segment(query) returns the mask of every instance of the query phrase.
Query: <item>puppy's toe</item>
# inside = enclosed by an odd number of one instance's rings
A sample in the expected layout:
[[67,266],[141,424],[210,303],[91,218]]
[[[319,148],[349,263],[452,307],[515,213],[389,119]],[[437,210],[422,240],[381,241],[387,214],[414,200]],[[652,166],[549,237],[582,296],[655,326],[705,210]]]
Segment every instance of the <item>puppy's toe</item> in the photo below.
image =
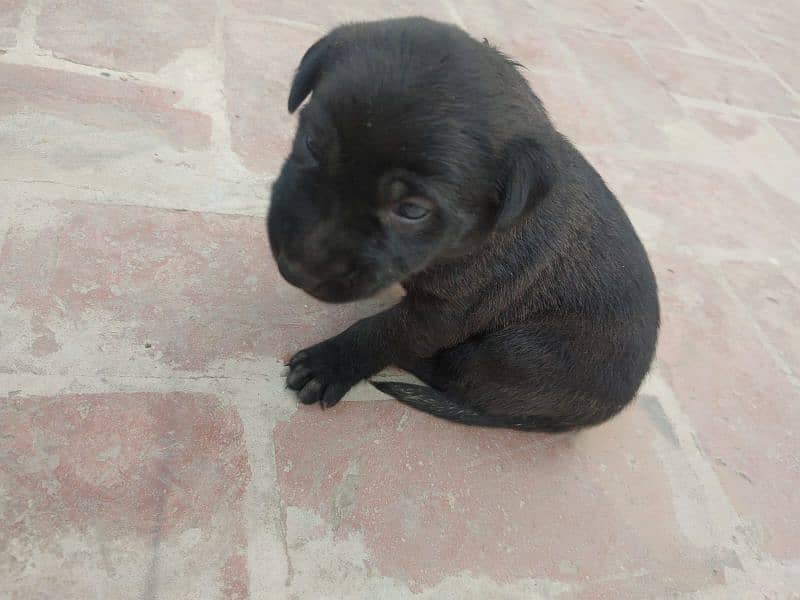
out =
[[349,387],[343,384],[337,384],[335,383],[328,386],[327,387],[322,395],[320,402],[323,408],[330,408],[337,404],[348,391]]
[[304,387],[309,381],[313,377],[313,373],[311,369],[303,364],[298,364],[295,366],[290,368],[290,371],[286,381],[287,387],[293,390],[298,391],[304,388]]
[[311,379],[298,393],[298,399],[304,404],[313,404],[320,401],[322,399],[325,388],[322,382],[317,379]]
[[292,356],[288,363],[288,367],[292,368],[307,359],[309,353],[305,350],[301,350]]

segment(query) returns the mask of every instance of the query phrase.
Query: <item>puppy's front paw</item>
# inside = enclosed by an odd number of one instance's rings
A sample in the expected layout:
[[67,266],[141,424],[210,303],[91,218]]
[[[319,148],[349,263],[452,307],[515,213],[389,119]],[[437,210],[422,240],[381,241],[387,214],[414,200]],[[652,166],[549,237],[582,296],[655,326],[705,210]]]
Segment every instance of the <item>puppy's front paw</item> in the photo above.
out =
[[348,372],[342,351],[333,342],[327,341],[313,346],[297,353],[289,362],[289,373],[287,377],[287,387],[297,392],[300,401],[306,404],[313,404],[319,402],[323,409],[334,406],[359,379]]

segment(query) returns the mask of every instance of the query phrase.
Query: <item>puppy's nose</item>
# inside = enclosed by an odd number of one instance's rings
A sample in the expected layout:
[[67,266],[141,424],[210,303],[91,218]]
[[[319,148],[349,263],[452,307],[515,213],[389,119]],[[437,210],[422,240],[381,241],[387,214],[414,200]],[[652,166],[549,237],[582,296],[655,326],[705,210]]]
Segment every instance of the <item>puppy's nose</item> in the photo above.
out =
[[277,259],[279,271],[286,281],[295,286],[307,290],[312,289],[321,283],[322,280],[309,272],[299,263],[286,258],[280,255]]

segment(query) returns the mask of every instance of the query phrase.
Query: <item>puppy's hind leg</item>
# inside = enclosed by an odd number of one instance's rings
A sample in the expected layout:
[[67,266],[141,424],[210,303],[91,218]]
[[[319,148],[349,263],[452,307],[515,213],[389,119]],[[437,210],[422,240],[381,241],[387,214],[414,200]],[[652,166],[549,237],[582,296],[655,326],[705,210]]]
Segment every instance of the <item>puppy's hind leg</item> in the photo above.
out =
[[[465,424],[492,427],[504,427],[521,430],[559,432],[599,424],[620,411],[633,397],[649,360],[647,355],[631,361],[627,356],[634,353],[622,334],[605,339],[596,335],[589,343],[581,323],[562,318],[551,322],[542,320],[517,329],[492,332],[440,352],[436,358],[434,374],[445,377],[443,389],[395,382],[382,382],[373,384],[383,392],[408,405],[438,417]],[[620,348],[618,357],[613,355],[612,340]],[[596,352],[608,359],[596,361]]]
[[452,376],[447,367],[447,361],[444,351],[428,358],[409,356],[399,360],[397,366],[415,376],[428,385],[421,385],[387,381],[371,382],[377,389],[411,407],[438,417],[467,424],[484,424],[483,415],[467,407],[457,399],[448,397],[447,392]]
[[434,389],[440,391],[446,391],[450,379],[450,375],[445,369],[441,359],[441,353],[427,358],[412,356],[405,357],[398,361],[397,366],[403,370],[410,373]]
[[406,405],[436,417],[467,425],[497,428],[506,428],[524,431],[557,432],[568,431],[580,426],[566,419],[546,416],[508,416],[489,414],[473,408],[463,403],[461,397],[451,392],[443,392],[427,386],[397,382],[386,381],[376,382],[372,381],[372,385],[382,392]]
[[452,397],[447,392],[452,375],[447,367],[448,362],[444,351],[428,358],[416,357],[406,357],[399,361],[397,366],[412,374],[428,385],[423,385],[386,381],[372,382],[373,386],[382,392],[411,407],[441,418],[466,424],[487,425],[486,416],[464,405],[460,399]]
[[[491,426],[485,415],[465,405],[462,399],[448,394],[447,389],[452,384],[453,372],[452,350],[444,350],[431,357],[406,356],[399,360],[397,366],[415,376],[428,385],[421,385],[388,381],[372,381],[373,386],[382,392],[411,407],[441,418],[465,424]],[[498,424],[498,426],[508,426],[508,423]]]
[[452,398],[445,392],[423,385],[386,381],[373,381],[372,385],[382,392],[411,407],[437,417],[465,424],[478,425],[492,425],[487,421],[486,416],[462,404],[457,400]]

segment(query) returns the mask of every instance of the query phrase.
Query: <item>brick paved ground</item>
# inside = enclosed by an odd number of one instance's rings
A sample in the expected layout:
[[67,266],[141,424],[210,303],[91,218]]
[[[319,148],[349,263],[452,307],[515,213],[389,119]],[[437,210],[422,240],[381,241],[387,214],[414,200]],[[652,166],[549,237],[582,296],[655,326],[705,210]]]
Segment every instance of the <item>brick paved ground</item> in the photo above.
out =
[[[285,0],[1,0],[0,22],[0,598],[224,598],[557,598],[790,598],[800,591],[800,145],[800,5],[794,0],[560,0],[324,2]],[[636,404],[609,424],[580,434],[556,437],[462,428],[410,411],[362,385],[332,412],[298,406],[283,388],[281,358],[393,300],[392,293],[363,305],[329,308],[282,283],[267,252],[262,215],[294,125],[283,109],[290,75],[306,46],[337,21],[422,13],[461,24],[517,56],[560,127],[587,153],[620,196],[651,252],[662,290],[664,325],[657,363]]]

